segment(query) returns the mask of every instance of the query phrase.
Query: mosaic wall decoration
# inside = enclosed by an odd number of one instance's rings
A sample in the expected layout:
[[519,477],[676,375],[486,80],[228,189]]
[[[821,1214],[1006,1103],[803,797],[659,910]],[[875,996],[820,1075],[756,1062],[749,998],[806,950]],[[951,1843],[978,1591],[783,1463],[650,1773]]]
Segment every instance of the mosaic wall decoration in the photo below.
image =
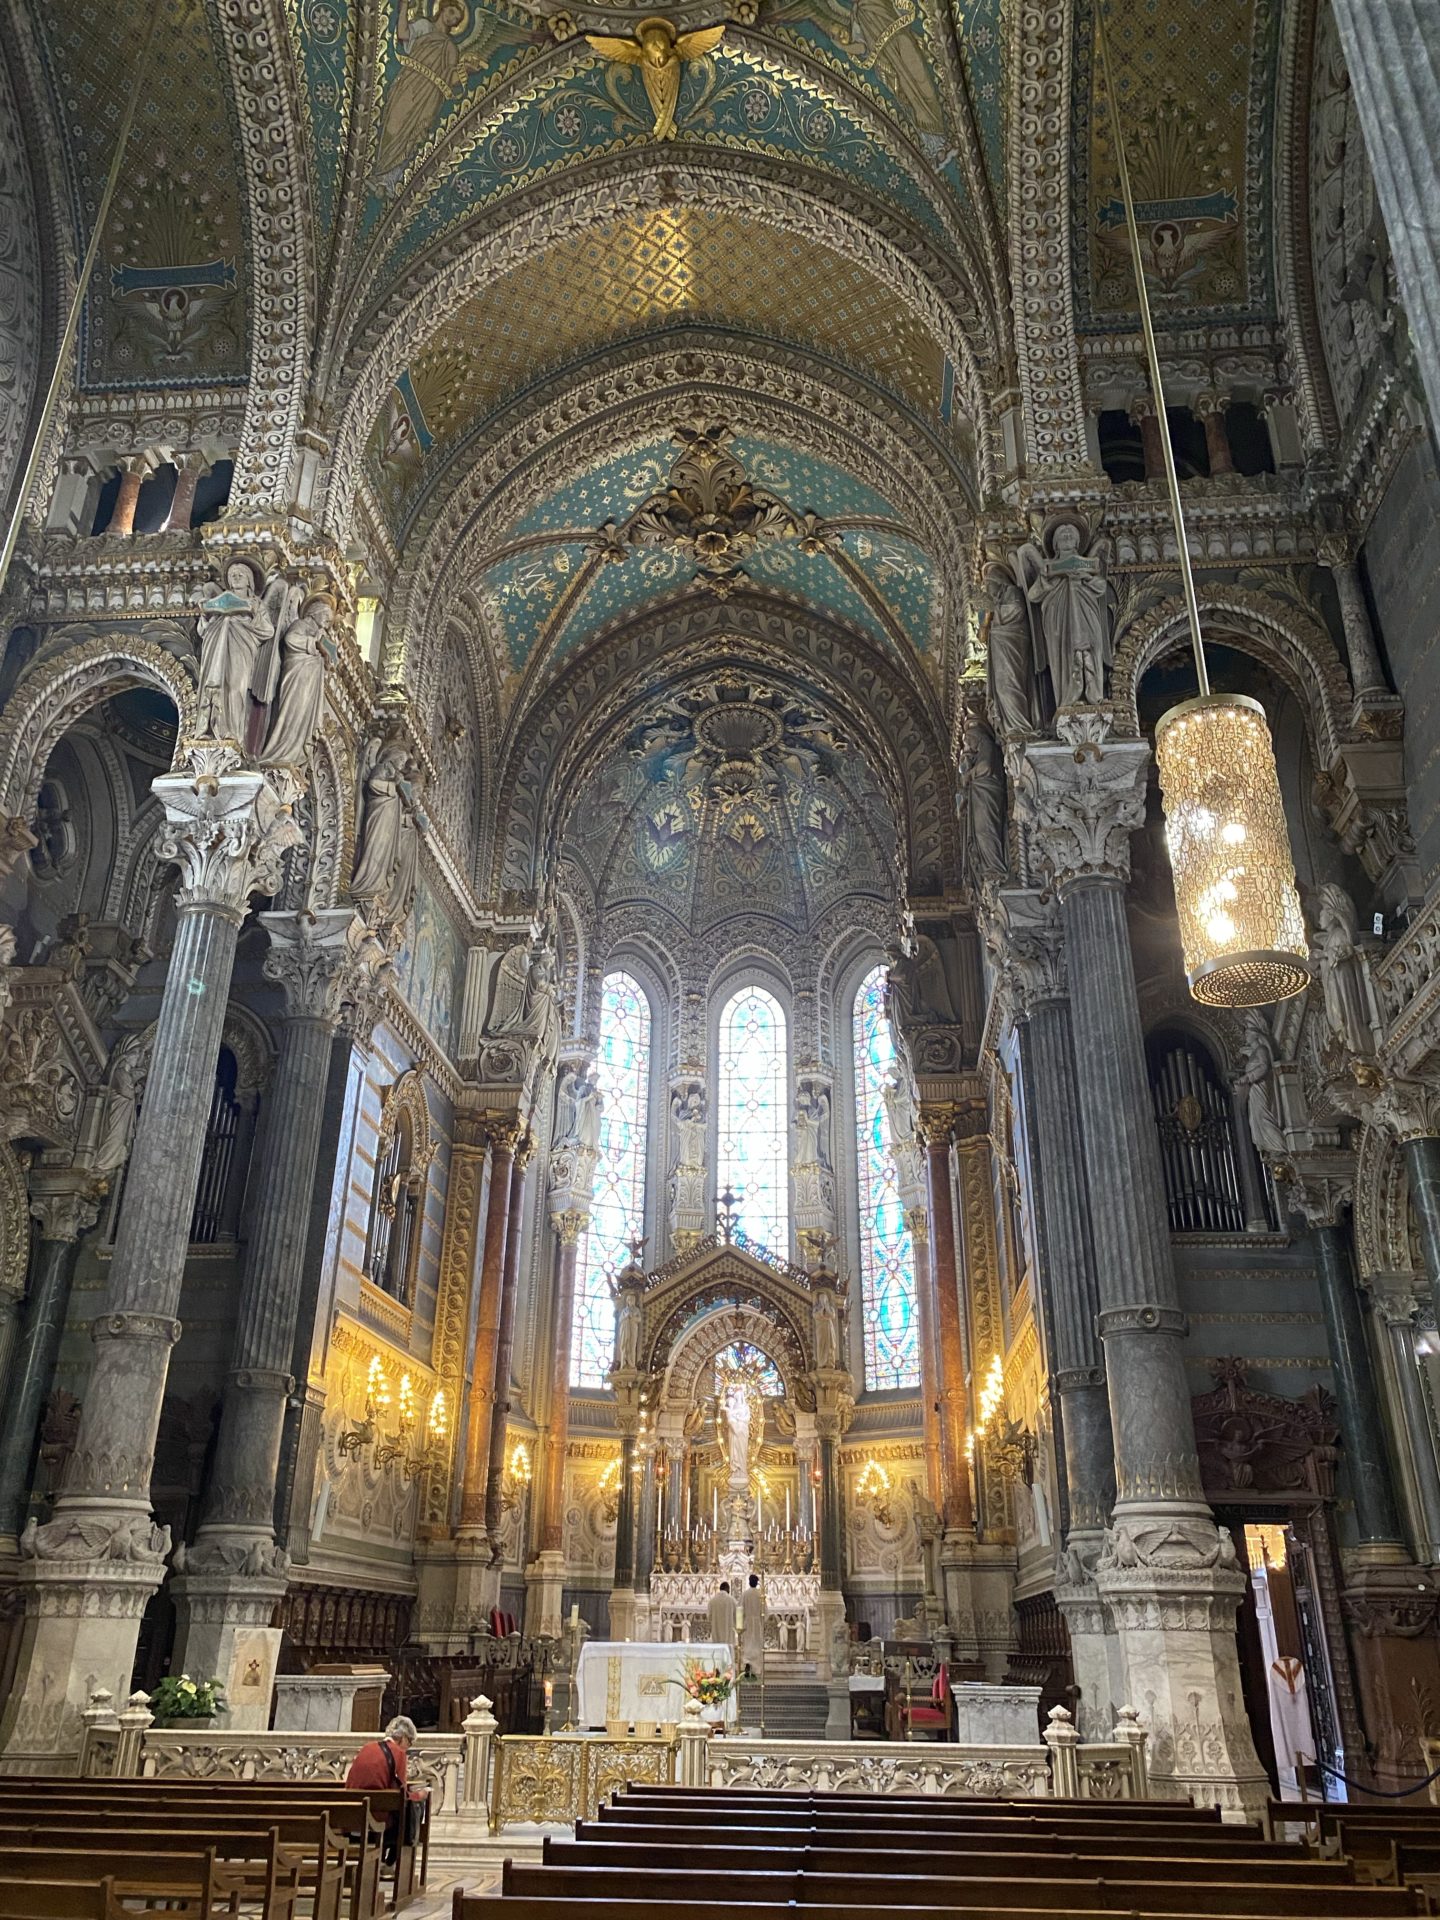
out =
[[[1267,316],[1274,310],[1269,268],[1271,207],[1263,187],[1272,138],[1278,8],[1273,0],[1241,0],[1223,6],[1192,0],[1183,7],[1122,8],[1109,23],[1111,50],[1149,292],[1158,322]],[[1082,330],[1134,325],[1135,294],[1107,104],[1099,78],[1090,17],[1077,15],[1074,78],[1075,167],[1073,184],[1077,321]]]
[[393,390],[369,440],[366,469],[394,527],[402,528],[447,452],[529,382],[593,351],[674,324],[753,330],[757,323],[774,339],[801,345],[872,377],[929,422],[944,424],[948,386],[942,351],[923,326],[875,276],[817,243],[714,208],[670,207],[646,211],[556,245],[541,259],[504,276],[489,291],[466,304],[415,357]]
[[412,1012],[440,1046],[448,1051],[451,1044],[463,957],[462,943],[449,917],[422,875],[417,884],[415,903],[405,940],[395,961],[395,981],[398,989]]
[[136,70],[150,9],[122,0],[107,8],[70,5],[40,10],[36,17],[60,123],[79,185],[78,229],[88,238],[113,151],[125,90],[133,84],[143,89],[84,315],[80,363],[87,386],[158,386],[244,379],[248,368],[245,219],[236,157],[238,132],[231,109],[213,11],[184,0],[160,0],[164,10],[141,76]]

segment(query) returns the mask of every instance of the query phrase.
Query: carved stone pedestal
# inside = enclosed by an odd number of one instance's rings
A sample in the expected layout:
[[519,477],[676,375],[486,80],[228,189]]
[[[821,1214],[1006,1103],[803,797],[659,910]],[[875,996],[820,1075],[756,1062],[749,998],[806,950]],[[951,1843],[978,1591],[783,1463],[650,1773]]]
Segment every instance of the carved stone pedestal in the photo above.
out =
[[[1440,1638],[1436,1638],[1440,1593],[1432,1575],[1404,1559],[1380,1563],[1362,1553],[1348,1558],[1343,1604],[1350,1635],[1363,1722],[1373,1743],[1373,1769],[1376,1787],[1390,1791],[1413,1786],[1429,1769],[1423,1740],[1429,1731],[1422,1704],[1440,1697]],[[1356,1771],[1360,1756],[1351,1758],[1349,1771]]]
[[172,1581],[171,1591],[178,1610],[177,1643],[185,1652],[175,1666],[197,1680],[220,1680],[229,1708],[222,1725],[229,1731],[263,1731],[268,1729],[281,1634],[270,1622],[288,1584],[283,1573],[249,1575],[218,1565],[196,1567]]
[[998,1684],[1003,1679],[1016,1639],[1011,1601],[1015,1572],[1015,1548],[1003,1543],[979,1543],[969,1530],[957,1529],[946,1533],[940,1558],[946,1616],[954,1641],[956,1658],[961,1662],[979,1660],[983,1665],[985,1679]]
[[476,1637],[490,1633],[490,1615],[500,1602],[500,1570],[491,1560],[488,1540],[483,1534],[427,1543],[418,1569],[419,1585],[412,1637],[430,1654],[460,1654],[472,1651]]
[[565,1558],[563,1552],[554,1549],[541,1551],[526,1570],[527,1603],[525,1624],[527,1635],[560,1639],[564,1625],[563,1596],[565,1573]]
[[637,1596],[632,1587],[614,1588],[609,1597],[608,1623],[609,1639],[620,1641],[634,1640],[637,1636],[637,1619],[638,1615]]
[[1245,1583],[1228,1534],[1217,1529],[1207,1511],[1183,1518],[1168,1504],[1151,1513],[1133,1506],[1110,1532],[1096,1574],[1096,1587],[1114,1625],[1123,1702],[1136,1708],[1148,1730],[1151,1791],[1156,1798],[1193,1799],[1196,1805],[1218,1804],[1225,1813],[1254,1818],[1270,1796],[1270,1785],[1256,1756],[1240,1686],[1234,1623]]
[[1066,1623],[1070,1641],[1072,1672],[1077,1693],[1073,1713],[1082,1738],[1088,1742],[1109,1739],[1117,1705],[1129,1703],[1121,1698],[1118,1684],[1119,1646],[1095,1580],[1094,1569],[1103,1540],[1103,1534],[1083,1534],[1072,1527],[1055,1590],[1055,1601]]
[[13,1690],[0,1723],[0,1774],[67,1773],[75,1771],[83,1728],[82,1714],[95,1687],[103,1687],[119,1700],[129,1695],[139,1621],[164,1572],[160,1554],[145,1546],[134,1561],[90,1558],[80,1537],[74,1536],[75,1557],[24,1560],[17,1576],[26,1612],[17,1667],[28,1683]]

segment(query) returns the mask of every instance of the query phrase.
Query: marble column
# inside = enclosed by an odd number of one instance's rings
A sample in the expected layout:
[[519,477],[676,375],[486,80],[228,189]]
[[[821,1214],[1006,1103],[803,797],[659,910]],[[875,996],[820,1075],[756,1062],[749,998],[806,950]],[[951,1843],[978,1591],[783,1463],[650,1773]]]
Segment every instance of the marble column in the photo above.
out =
[[1429,1566],[1440,1564],[1440,1469],[1416,1339],[1416,1305],[1410,1273],[1370,1275],[1366,1277],[1378,1324],[1383,1326],[1388,1352],[1388,1376],[1399,1416],[1392,1431],[1398,1444],[1406,1451],[1417,1529],[1422,1548],[1420,1559]]
[[1055,896],[1016,888],[999,893],[1002,947],[1013,999],[1039,1245],[1044,1319],[1061,1436],[1069,1515],[1055,1597],[1069,1629],[1080,1726],[1086,1738],[1108,1737],[1117,1704],[1111,1687],[1109,1622],[1095,1583],[1095,1569],[1115,1498],[1115,1464],[1105,1372],[1097,1328],[1100,1301],[1079,1109],[1063,932]]
[[1012,760],[1016,806],[1032,859],[1049,867],[1061,905],[1068,968],[1077,1093],[1087,1171],[1118,1496],[1096,1571],[1096,1586],[1115,1626],[1122,1697],[1149,1710],[1152,1778],[1160,1797],[1186,1797],[1253,1814],[1270,1789],[1255,1754],[1241,1690],[1234,1622],[1245,1579],[1228,1532],[1218,1530],[1202,1491],[1182,1348],[1186,1329],[1173,1271],[1160,1155],[1149,1090],[1125,906],[1130,834],[1143,824],[1149,747],[1142,739],[1111,739],[1107,710],[1065,710],[1056,718],[1061,740],[1024,747]]
[[491,1419],[496,1388],[496,1343],[498,1339],[514,1157],[520,1134],[518,1123],[505,1118],[489,1125],[490,1174],[465,1442],[459,1537],[473,1538],[484,1533]]
[[1195,411],[1203,427],[1212,477],[1234,473],[1234,462],[1226,428],[1226,412],[1230,397],[1219,393],[1209,392],[1197,395],[1195,402]]
[[556,1219],[556,1282],[554,1298],[554,1352],[552,1360],[548,1433],[542,1491],[539,1535],[541,1552],[560,1552],[563,1545],[565,1460],[567,1447],[576,1267],[579,1240],[586,1224],[586,1215],[572,1208]]
[[1402,1134],[1402,1146],[1417,1236],[1436,1314],[1440,1319],[1440,1137],[1412,1134]]
[[91,1183],[77,1184],[71,1175],[61,1176],[63,1184],[52,1184],[53,1176],[32,1175],[30,1210],[36,1224],[30,1279],[18,1352],[5,1376],[6,1390],[0,1421],[0,1533],[14,1536],[23,1526],[39,1421],[53,1381],[81,1237],[95,1224],[101,1202]]
[[518,1267],[526,1168],[533,1152],[528,1134],[516,1147],[511,1178],[499,1317],[497,1326],[493,1382],[493,1405],[488,1445],[484,1524],[490,1545],[492,1566],[500,1567],[503,1555],[501,1536],[508,1414],[511,1406],[514,1334],[518,1289]]
[[911,1235],[915,1258],[917,1325],[921,1380],[922,1422],[927,1497],[938,1514],[944,1508],[939,1401],[939,1371],[936,1347],[935,1302],[928,1207],[916,1204],[905,1208],[904,1222]]
[[943,1524],[947,1534],[974,1533],[974,1517],[966,1443],[968,1424],[967,1368],[960,1309],[956,1227],[951,1169],[955,1116],[953,1110],[940,1104],[922,1107],[917,1129],[926,1157],[930,1226],[930,1268],[935,1310],[935,1342],[938,1365],[937,1395]]
[[149,1489],[170,1354],[180,1331],[177,1317],[192,1212],[238,936],[251,893],[276,891],[281,854],[299,838],[290,802],[260,774],[237,771],[204,776],[165,775],[152,784],[166,814],[160,848],[180,866],[176,930],[120,1215],[104,1311],[91,1330],[95,1352],[66,1483],[49,1524],[26,1532],[20,1580],[27,1611],[15,1686],[0,1729],[0,1749],[11,1766],[23,1760],[41,1769],[76,1750],[88,1690],[99,1683],[121,1698],[128,1693],[140,1617],[163,1577],[170,1535],[152,1522]]
[[[186,1671],[228,1675],[237,1632],[246,1631],[252,1656],[287,1583],[288,1559],[275,1542],[275,1507],[286,1406],[295,1384],[291,1373],[332,1046],[347,1001],[366,991],[367,977],[383,968],[387,959],[374,933],[350,907],[313,913],[267,913],[260,916],[271,943],[262,968],[284,991],[285,1008],[259,1178],[263,1204],[257,1208],[246,1256],[216,1450],[201,1527],[193,1546],[176,1548],[174,1594],[179,1616],[177,1660]],[[241,1730],[269,1726],[269,1700],[233,1704],[229,1724]]]
[[1440,107],[1440,13],[1431,0],[1334,0],[1334,11],[1407,320],[1411,342],[1435,431],[1440,434]]
[[199,452],[188,452],[176,456],[177,480],[166,524],[167,530],[189,531],[195,496],[199,480],[210,464],[207,456]]
[[1162,426],[1153,401],[1149,396],[1140,396],[1128,408],[1128,417],[1140,430],[1144,460],[1145,479],[1164,479],[1164,456],[1161,438]]
[[119,461],[120,483],[110,519],[105,531],[108,535],[126,537],[132,534],[137,503],[143,480],[151,469],[152,462],[148,454]]
[[1236,1081],[1231,1088],[1231,1122],[1244,1216],[1245,1232],[1264,1233],[1271,1230],[1263,1172],[1250,1128],[1247,1085]]
[[1323,536],[1318,543],[1319,557],[1330,570],[1335,585],[1354,695],[1357,703],[1366,704],[1375,699],[1390,702],[1394,698],[1387,684],[1352,547],[1348,540],[1332,534]]

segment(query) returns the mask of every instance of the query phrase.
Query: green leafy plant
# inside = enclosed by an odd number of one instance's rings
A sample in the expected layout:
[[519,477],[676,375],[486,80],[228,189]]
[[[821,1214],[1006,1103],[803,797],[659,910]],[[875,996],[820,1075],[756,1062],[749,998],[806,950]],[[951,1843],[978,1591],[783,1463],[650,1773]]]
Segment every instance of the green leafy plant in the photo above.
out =
[[187,1674],[163,1677],[150,1696],[150,1710],[157,1719],[210,1718],[225,1710],[222,1682],[218,1679],[197,1682]]

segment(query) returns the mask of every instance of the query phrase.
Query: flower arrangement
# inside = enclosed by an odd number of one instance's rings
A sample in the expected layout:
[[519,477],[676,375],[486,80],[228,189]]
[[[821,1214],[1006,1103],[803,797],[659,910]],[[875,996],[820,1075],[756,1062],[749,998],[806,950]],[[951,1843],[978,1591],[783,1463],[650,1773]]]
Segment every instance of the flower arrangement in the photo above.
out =
[[681,1686],[686,1695],[706,1706],[722,1706],[733,1690],[735,1681],[734,1670],[706,1666],[696,1655],[683,1659],[680,1678],[673,1683]]
[[210,1719],[226,1709],[222,1684],[219,1679],[197,1682],[186,1673],[179,1676],[169,1675],[162,1678],[150,1696],[150,1710],[157,1720]]

